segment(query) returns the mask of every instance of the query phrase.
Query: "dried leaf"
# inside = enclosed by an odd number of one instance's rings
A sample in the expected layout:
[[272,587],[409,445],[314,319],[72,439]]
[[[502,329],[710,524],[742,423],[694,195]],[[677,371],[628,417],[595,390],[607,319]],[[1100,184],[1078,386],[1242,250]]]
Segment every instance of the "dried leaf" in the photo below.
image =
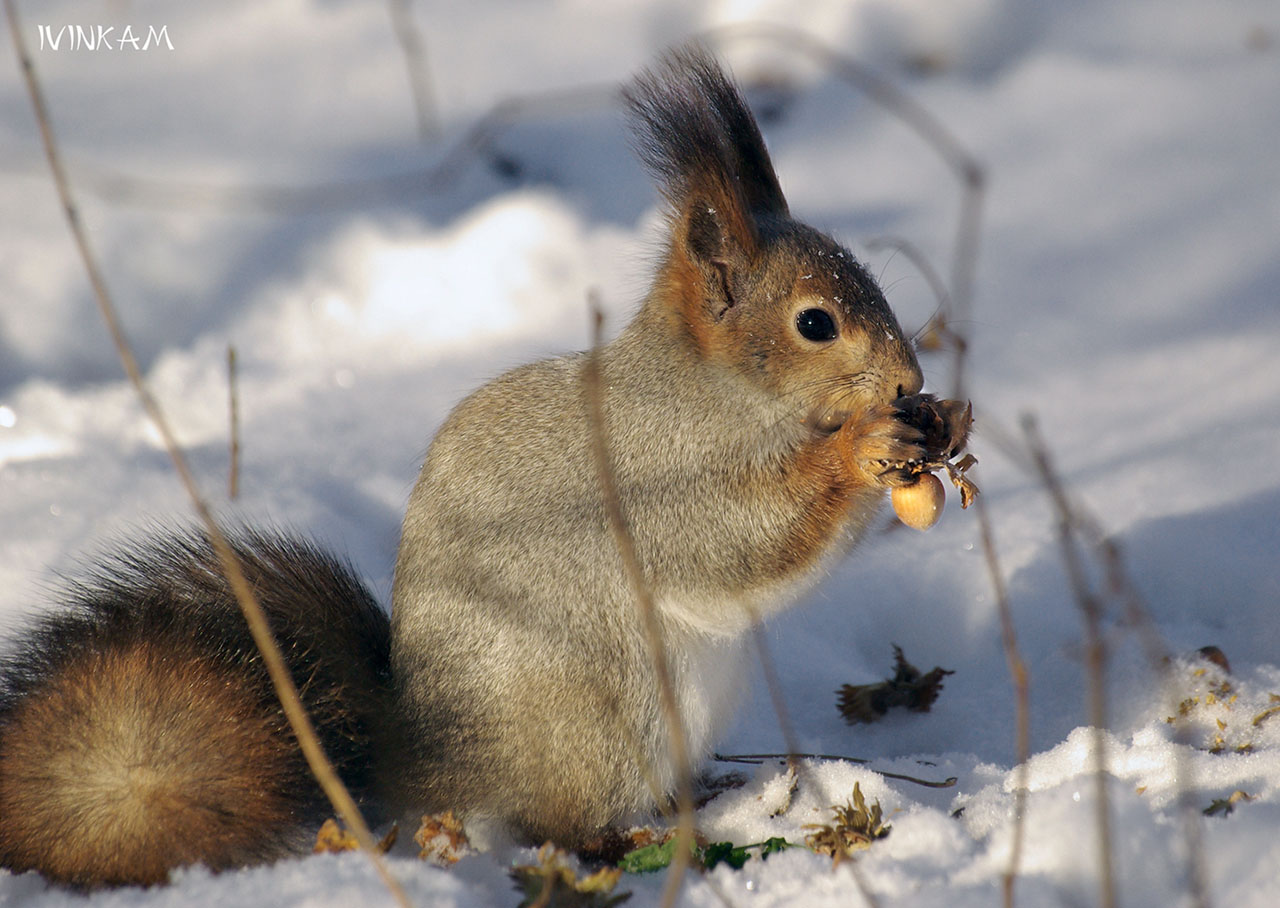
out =
[[438,814],[429,814],[424,816],[419,829],[413,839],[420,847],[420,858],[441,866],[450,866],[470,852],[469,841],[461,823],[451,810]]
[[960,494],[962,509],[967,509],[981,491],[964,473],[978,462],[976,457],[970,453],[966,455],[954,464],[949,462],[943,463],[949,478]]
[[[1280,705],[1276,705],[1270,707],[1254,716],[1251,721],[1252,726],[1257,727],[1272,717],[1280,713]],[[1278,699],[1276,695],[1272,693],[1271,698],[1273,703]]]
[[359,846],[355,836],[343,829],[336,819],[330,818],[325,821],[318,832],[313,849],[314,853],[337,853],[358,850]]
[[1208,808],[1203,809],[1204,816],[1228,816],[1233,812],[1236,804],[1253,800],[1252,796],[1241,790],[1237,790],[1225,799],[1215,799]]
[[805,838],[806,844],[814,851],[831,856],[836,863],[853,856],[854,851],[868,849],[873,841],[887,836],[892,828],[882,823],[882,812],[878,801],[868,807],[859,785],[855,783],[850,801],[842,806],[832,806],[833,820],[827,824],[807,824],[805,828],[815,830]]
[[568,864],[564,853],[547,842],[538,852],[538,865],[518,865],[509,873],[523,897],[518,908],[611,908],[628,900],[632,893],[611,894],[622,874],[621,869],[606,867],[580,879]]
[[895,660],[895,672],[893,677],[882,682],[865,685],[843,685],[838,691],[838,708],[848,724],[878,721],[891,707],[904,707],[911,710],[923,712],[929,711],[943,687],[942,678],[955,672],[937,667],[926,673],[922,673],[905,660],[901,648],[895,644],[893,648]]
[[[359,842],[353,834],[342,828],[336,819],[330,818],[323,824],[318,832],[313,849],[313,853],[339,853],[360,850]],[[376,850],[382,854],[388,853],[398,839],[398,826],[394,825],[376,846]]]

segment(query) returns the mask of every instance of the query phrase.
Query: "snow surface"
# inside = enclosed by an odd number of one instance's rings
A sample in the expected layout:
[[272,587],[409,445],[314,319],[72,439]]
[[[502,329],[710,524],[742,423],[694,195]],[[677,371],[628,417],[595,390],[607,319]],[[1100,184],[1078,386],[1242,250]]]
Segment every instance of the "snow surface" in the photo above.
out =
[[[528,111],[434,191],[396,177],[430,166],[498,99],[621,81],[668,44],[711,27],[751,20],[794,26],[878,68],[936,115],[988,169],[968,377],[980,424],[975,450],[1031,684],[1031,763],[1017,904],[1054,907],[1098,902],[1095,799],[1079,611],[1069,589],[1046,496],[997,442],[1025,411],[1036,413],[1067,486],[1117,538],[1174,662],[1172,690],[1161,685],[1133,629],[1108,602],[1109,796],[1119,903],[1127,908],[1191,905],[1183,799],[1192,805],[1211,902],[1241,908],[1280,905],[1280,718],[1250,724],[1280,690],[1280,356],[1280,8],[1273,0],[1037,3],[1032,0],[789,0],[416,3],[444,138],[425,146],[417,135],[404,64],[385,3],[225,0],[219,4],[23,2],[28,44],[41,24],[167,26],[173,52],[35,52],[93,242],[154,389],[175,420],[205,487],[226,515],[293,525],[346,552],[385,598],[403,506],[431,431],[466,390],[520,361],[586,344],[586,292],[598,287],[616,330],[641,294],[659,238],[655,195],[628,150],[619,117],[600,97]],[[744,843],[779,834],[795,840],[857,781],[894,827],[855,867],[882,906],[994,906],[1011,847],[1014,775],[1013,697],[975,519],[953,506],[930,533],[886,532],[863,547],[804,604],[765,631],[801,749],[870,758],[872,768],[959,782],[931,791],[848,763],[823,762],[803,777],[792,808],[775,819],[780,770],[761,766],[747,787],[714,800],[698,818],[707,834]],[[182,520],[188,505],[120,373],[58,210],[7,35],[0,48],[0,620],[11,637],[61,571],[149,522]],[[902,122],[777,41],[737,39],[723,49],[747,82],[767,81],[780,114],[764,123],[794,213],[848,242],[881,278],[905,325],[920,326],[934,306],[927,284],[901,255],[867,249],[876,236],[906,237],[942,268],[949,259],[960,191],[952,175]],[[361,856],[313,857],[214,877],[196,867],[165,889],[95,894],[93,905],[358,905],[390,901]],[[793,850],[687,882],[682,905],[859,905],[853,869]],[[889,671],[893,642],[918,666],[954,669],[934,710],[848,728],[833,709],[836,686],[876,681]],[[473,856],[447,872],[398,856],[393,867],[418,905],[514,905],[505,865],[527,851]],[[240,501],[226,503],[226,344],[239,351],[245,461]],[[722,751],[783,750],[767,689],[757,679]],[[86,899],[0,872],[0,904],[81,905]],[[1204,705],[1220,675],[1187,655],[1210,643],[1230,657],[1232,694]],[[256,202],[236,189],[354,183],[358,192],[280,193]],[[658,904],[662,877],[624,878],[636,906]],[[1182,698],[1199,697],[1184,744],[1165,721]],[[1223,818],[1198,811],[1239,789],[1252,797]],[[950,359],[933,354],[924,368],[941,391],[950,379]]]

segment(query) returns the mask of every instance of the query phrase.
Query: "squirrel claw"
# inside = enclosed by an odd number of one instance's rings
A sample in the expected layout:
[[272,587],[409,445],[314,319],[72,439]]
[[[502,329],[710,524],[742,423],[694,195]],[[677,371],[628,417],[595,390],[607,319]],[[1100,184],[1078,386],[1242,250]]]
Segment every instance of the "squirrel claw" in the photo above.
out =
[[840,434],[844,443],[840,450],[849,469],[864,476],[869,483],[886,487],[909,484],[913,475],[910,465],[923,462],[927,456],[923,432],[898,417],[898,411],[891,406],[872,411],[862,418],[848,420]]

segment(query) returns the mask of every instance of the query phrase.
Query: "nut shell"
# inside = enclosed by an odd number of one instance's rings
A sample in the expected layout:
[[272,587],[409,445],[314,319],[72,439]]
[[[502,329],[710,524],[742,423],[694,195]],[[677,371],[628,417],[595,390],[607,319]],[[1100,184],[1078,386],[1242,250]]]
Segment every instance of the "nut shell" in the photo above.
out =
[[918,530],[926,530],[936,524],[940,517],[945,503],[945,492],[942,482],[932,473],[922,473],[912,485],[893,487],[891,494],[891,502],[896,515],[906,525]]

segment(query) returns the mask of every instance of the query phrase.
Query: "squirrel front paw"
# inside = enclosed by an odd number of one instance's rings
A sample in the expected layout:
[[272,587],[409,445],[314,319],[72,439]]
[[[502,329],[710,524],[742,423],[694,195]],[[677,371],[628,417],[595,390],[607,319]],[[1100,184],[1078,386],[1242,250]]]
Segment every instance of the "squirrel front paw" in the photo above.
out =
[[892,405],[868,411],[860,417],[851,417],[835,435],[846,468],[870,484],[889,488],[911,484],[916,478],[916,473],[909,468],[909,464],[923,462],[927,457],[923,433],[914,426],[903,420],[901,411]]

